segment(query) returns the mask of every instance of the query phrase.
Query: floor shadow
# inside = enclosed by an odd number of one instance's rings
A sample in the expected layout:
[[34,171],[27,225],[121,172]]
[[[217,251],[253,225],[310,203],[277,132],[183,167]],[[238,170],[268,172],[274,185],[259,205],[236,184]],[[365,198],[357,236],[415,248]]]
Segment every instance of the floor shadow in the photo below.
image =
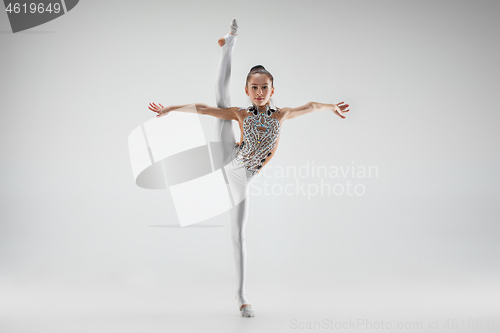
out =
[[224,225],[191,225],[183,227],[182,227],[179,225],[151,225],[149,227],[169,228],[213,228],[224,227]]

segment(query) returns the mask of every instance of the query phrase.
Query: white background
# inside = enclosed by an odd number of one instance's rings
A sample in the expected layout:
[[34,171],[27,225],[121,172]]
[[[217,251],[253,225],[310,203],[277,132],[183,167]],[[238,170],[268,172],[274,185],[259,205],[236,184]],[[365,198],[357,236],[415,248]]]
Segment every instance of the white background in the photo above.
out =
[[[12,34],[6,12],[0,13],[0,109],[2,113],[0,124],[0,324],[4,332],[98,332],[105,331],[234,332],[271,332],[298,331],[300,322],[323,321],[422,322],[424,330],[430,320],[482,320],[498,314],[500,289],[499,164],[498,106],[500,45],[498,40],[500,3],[496,1],[174,1],[106,1],[86,0],[60,18],[23,32]],[[247,293],[257,317],[240,319],[234,298],[233,269],[227,221],[222,215],[194,228],[180,228],[169,191],[140,189],[134,183],[126,141],[131,130],[155,116],[147,107],[149,102],[175,105],[199,102],[215,105],[214,83],[220,56],[217,39],[227,34],[232,17],[239,18],[239,37],[233,54],[232,105],[249,105],[243,88],[249,68],[262,63],[274,76],[276,106],[298,106],[310,101],[326,103],[348,102],[351,110],[345,121],[327,110],[284,122],[279,149],[253,190],[246,234],[248,257]],[[281,186],[297,182],[294,177],[277,178],[272,172],[286,166],[300,167],[308,164],[317,166],[358,167],[377,166],[378,178],[326,178],[325,182],[363,184],[364,195],[264,195],[264,182]],[[320,183],[319,178],[299,177],[299,184]],[[214,121],[203,116],[207,127]]]

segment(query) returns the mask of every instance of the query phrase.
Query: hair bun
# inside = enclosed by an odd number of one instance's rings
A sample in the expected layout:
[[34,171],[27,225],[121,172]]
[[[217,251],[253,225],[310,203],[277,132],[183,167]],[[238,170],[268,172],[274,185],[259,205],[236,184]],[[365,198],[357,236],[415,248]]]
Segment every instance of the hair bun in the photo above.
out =
[[261,69],[265,70],[265,67],[261,65],[256,65],[252,67],[250,71],[250,72]]

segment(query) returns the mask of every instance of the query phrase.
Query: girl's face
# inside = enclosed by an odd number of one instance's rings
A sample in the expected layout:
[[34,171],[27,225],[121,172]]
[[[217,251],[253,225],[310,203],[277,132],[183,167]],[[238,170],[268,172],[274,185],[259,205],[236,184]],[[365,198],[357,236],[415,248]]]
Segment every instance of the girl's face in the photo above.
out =
[[257,106],[262,106],[266,105],[269,101],[270,97],[274,94],[274,87],[272,87],[272,83],[268,75],[258,73],[251,76],[245,89],[246,94],[250,97],[251,101]]

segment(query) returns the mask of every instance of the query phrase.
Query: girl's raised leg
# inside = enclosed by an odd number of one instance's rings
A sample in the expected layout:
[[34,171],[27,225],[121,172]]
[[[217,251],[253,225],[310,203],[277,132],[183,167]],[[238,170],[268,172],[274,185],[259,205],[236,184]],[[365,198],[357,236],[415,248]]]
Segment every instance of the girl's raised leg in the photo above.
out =
[[[234,18],[231,27],[231,31],[234,31],[234,34],[230,32],[219,41],[223,40],[223,46],[221,47],[222,55],[217,75],[215,90],[216,94],[216,101],[217,107],[224,108],[231,107],[229,92],[229,87],[231,72],[231,68],[232,52],[237,40],[236,30],[237,28],[236,21]],[[214,134],[215,138],[214,140],[219,143],[222,151],[220,156],[221,160],[218,161],[216,169],[221,167],[229,162],[233,147],[235,143],[235,136],[232,125],[232,120],[227,120],[216,118],[215,130]]]

